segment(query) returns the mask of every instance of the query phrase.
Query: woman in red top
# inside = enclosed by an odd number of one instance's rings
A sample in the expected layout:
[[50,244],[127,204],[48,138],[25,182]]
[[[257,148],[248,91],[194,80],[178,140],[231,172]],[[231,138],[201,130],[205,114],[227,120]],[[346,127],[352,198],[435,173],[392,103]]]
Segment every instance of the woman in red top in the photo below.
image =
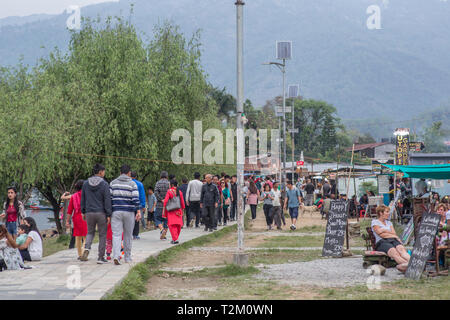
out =
[[[183,209],[185,209],[185,205],[182,192],[178,191],[178,182],[174,179],[170,181],[170,188],[167,193],[164,202],[164,210],[163,217],[167,218],[169,230],[171,234],[172,238],[171,244],[177,244],[179,243],[178,239],[183,225]],[[180,208],[171,211],[167,211],[166,208],[168,201],[175,197],[179,197],[180,201]]]
[[15,187],[9,187],[7,190],[7,201],[5,202],[3,207],[4,211],[0,216],[1,219],[6,219],[6,226],[7,230],[14,238],[17,234],[17,228],[18,226],[17,221],[19,220],[21,225],[23,223],[23,219],[26,217],[25,210],[24,206],[22,202],[18,201],[17,196],[17,191]]
[[68,208],[66,224],[66,228],[70,228],[70,219],[72,216],[73,226],[73,235],[75,238],[75,245],[78,252],[79,260],[83,253],[83,249],[87,233],[87,223],[83,219],[81,211],[81,191],[84,181],[79,179],[75,185],[75,189],[76,193],[71,196]]

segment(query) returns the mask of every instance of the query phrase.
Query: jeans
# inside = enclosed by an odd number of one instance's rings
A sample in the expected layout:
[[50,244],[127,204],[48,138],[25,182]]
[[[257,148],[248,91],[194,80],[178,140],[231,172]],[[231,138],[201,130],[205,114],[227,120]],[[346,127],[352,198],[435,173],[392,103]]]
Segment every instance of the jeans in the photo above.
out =
[[229,219],[228,214],[228,207],[223,207],[223,223],[226,224]]
[[[113,234],[113,256],[116,260],[121,256],[121,252],[122,232],[123,234],[123,243],[124,247],[125,261],[127,262],[131,261],[132,237],[133,230],[135,223],[135,216],[133,212],[113,212],[111,223],[111,227]],[[106,241],[105,244],[106,247]]]
[[298,217],[298,207],[293,207],[291,208],[290,206],[289,211],[289,212],[291,219],[297,219]]
[[308,206],[312,206],[314,201],[313,202],[314,196],[314,194],[306,194],[305,199],[305,205]]
[[158,206],[155,210],[154,218],[155,220],[155,225],[157,226],[162,225],[164,229],[168,229],[167,221],[168,220],[162,217],[163,211],[163,207],[158,208]]
[[185,207],[185,212],[184,216],[186,220],[186,227],[190,226],[189,225],[190,219],[189,220],[190,212],[190,207],[188,206]]
[[146,228],[145,214],[144,210],[141,210],[141,221],[143,228]]
[[280,208],[281,214],[280,214],[282,222],[283,222],[283,225],[286,225],[286,222],[284,212],[282,208]]
[[[139,234],[140,222],[135,220],[135,222],[133,230],[133,237],[137,237]],[[137,212],[134,213],[134,214],[136,218]]]
[[21,256],[23,261],[32,261],[32,260],[29,253],[28,249],[22,249],[24,250],[19,250]]
[[191,220],[193,220],[195,216],[195,225],[197,227],[199,227],[201,217],[200,202],[198,201],[191,201],[189,204],[189,214],[187,220],[187,225],[189,225]]
[[205,226],[205,229],[210,229],[214,228],[215,222],[216,212],[216,208],[213,206],[205,206],[207,207],[203,207],[203,210],[202,215]]
[[221,205],[217,205],[219,206],[215,209],[216,218],[214,227],[217,228],[218,223],[221,223],[222,221],[222,214],[223,214],[222,210],[222,206]]
[[154,222],[154,212],[150,212],[150,210],[147,215],[147,223],[152,222]]
[[12,235],[16,235],[17,233],[17,222],[15,221],[11,222],[6,222],[6,225],[5,223],[8,233]]
[[231,205],[230,214],[230,218],[231,220],[235,220],[236,219],[237,205],[237,201],[233,201]]
[[263,205],[263,209],[265,216],[267,225],[270,226],[271,226],[273,222],[273,218],[270,216],[270,212],[273,206],[269,204],[265,204]]
[[256,217],[257,205],[250,205],[252,218],[253,220],[257,218]]
[[72,227],[71,238],[69,245],[69,249],[71,249],[75,248],[75,244],[76,240],[74,236],[73,235],[73,229]]
[[102,212],[87,212],[86,215],[86,220],[88,228],[88,231],[86,239],[85,248],[86,249],[90,250],[95,235],[96,227],[98,227],[99,236],[98,255],[99,258],[103,258],[105,254],[106,246],[107,227],[107,223],[106,214]]
[[281,228],[281,223],[282,211],[280,206],[273,206],[270,211],[270,218],[273,223],[274,221],[277,227],[277,228]]

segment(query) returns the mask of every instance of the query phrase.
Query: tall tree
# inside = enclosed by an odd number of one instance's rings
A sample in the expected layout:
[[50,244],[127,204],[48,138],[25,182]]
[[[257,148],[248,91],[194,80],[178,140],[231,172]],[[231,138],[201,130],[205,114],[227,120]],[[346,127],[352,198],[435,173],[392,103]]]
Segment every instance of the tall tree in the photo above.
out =
[[422,136],[423,136],[425,147],[424,152],[429,153],[435,153],[446,152],[450,149],[444,142],[445,138],[449,138],[450,134],[450,131],[443,129],[443,125],[441,121],[438,121],[433,123],[430,127],[426,128]]
[[[98,21],[84,20],[82,30],[73,32],[68,53],[63,55],[56,49],[31,72],[24,68],[9,70],[4,69],[0,75],[0,109],[4,117],[0,118],[0,126],[11,129],[1,131],[0,138],[7,143],[0,153],[2,181],[16,181],[24,186],[35,185],[52,204],[58,231],[63,232],[59,218],[60,198],[63,191],[71,191],[76,180],[90,176],[92,165],[99,161],[107,167],[107,180],[119,175],[118,169],[122,163],[127,162],[139,173],[141,178],[155,179],[159,171],[164,169],[181,176],[191,176],[192,170],[207,171],[205,166],[177,166],[171,162],[171,151],[176,142],[171,142],[171,133],[176,129],[183,128],[193,132],[194,120],[202,120],[204,129],[221,126],[217,118],[218,106],[209,95],[209,85],[200,63],[200,45],[198,32],[188,42],[175,26],[165,23],[155,27],[153,40],[147,45],[141,40],[133,26],[120,18],[108,18],[104,25]],[[217,166],[208,170],[219,170]]]
[[303,100],[295,99],[295,113],[294,115],[295,127],[299,129],[299,133],[295,138],[296,149],[301,150],[313,156],[322,155],[329,151],[334,149],[338,143],[338,137],[337,132],[342,126],[339,119],[336,115],[336,108],[326,103],[327,102],[312,100]]

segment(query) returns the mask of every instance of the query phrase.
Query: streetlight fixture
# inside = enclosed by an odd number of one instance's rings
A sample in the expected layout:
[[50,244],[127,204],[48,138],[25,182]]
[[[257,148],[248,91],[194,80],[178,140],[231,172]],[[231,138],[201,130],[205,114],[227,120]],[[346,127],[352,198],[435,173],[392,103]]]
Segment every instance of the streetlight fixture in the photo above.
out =
[[275,62],[271,62],[263,63],[263,65],[274,65],[278,67],[282,73],[283,77],[283,137],[283,166],[281,183],[282,185],[282,190],[286,189],[285,188],[286,180],[286,84],[285,86],[286,80],[286,60],[290,60],[292,57],[292,41],[276,41],[276,50],[277,59],[283,61],[283,63]]

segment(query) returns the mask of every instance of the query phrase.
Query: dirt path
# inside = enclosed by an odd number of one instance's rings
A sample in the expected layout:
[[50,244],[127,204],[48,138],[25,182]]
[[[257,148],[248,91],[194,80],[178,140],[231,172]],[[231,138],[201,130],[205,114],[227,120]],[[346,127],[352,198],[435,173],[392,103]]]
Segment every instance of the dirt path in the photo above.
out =
[[[230,233],[204,246],[194,247],[180,254],[174,262],[161,265],[158,273],[150,279],[147,285],[147,297],[153,299],[200,300],[204,299],[223,300],[300,300],[323,299],[354,299],[364,293],[369,298],[383,299],[383,290],[388,290],[393,297],[401,297],[403,289],[389,283],[404,277],[394,269],[389,269],[380,281],[384,289],[379,292],[370,292],[364,288],[370,275],[362,267],[362,259],[357,252],[363,250],[361,237],[350,240],[351,250],[357,253],[352,257],[344,259],[322,259],[321,248],[326,222],[317,213],[300,215],[297,226],[297,230],[293,232],[288,230],[290,219],[286,218],[287,225],[280,231],[274,230],[268,231],[262,209],[257,211],[257,219],[251,222],[245,233],[244,243],[249,257],[250,268],[240,268],[233,265],[233,254],[237,244],[237,233]],[[446,284],[427,284],[430,289],[437,285],[442,287]],[[404,288],[408,288],[412,284],[406,283]],[[422,289],[418,286],[417,293]],[[415,291],[411,293],[414,298]]]
[[[159,275],[152,277],[148,283],[148,287],[147,295],[153,299],[162,299],[166,298],[175,299],[197,299],[209,294],[207,292],[214,292],[223,285],[220,280],[213,277],[201,278],[179,277],[175,277],[169,272],[164,272]],[[286,236],[298,237],[315,235],[316,236],[323,233],[315,231],[302,231],[302,228],[316,226],[323,228],[326,226],[326,221],[321,219],[321,216],[317,213],[312,214],[308,212],[300,216],[297,225],[297,232],[289,232],[290,219],[286,217],[286,224],[281,231],[274,230],[268,231],[264,214],[261,208],[257,213],[257,219],[251,221],[249,229],[245,233],[245,247],[255,247],[264,242],[265,239],[273,237]],[[167,263],[162,266],[160,270],[178,270],[197,269],[200,267],[217,267],[233,263],[233,251],[205,251],[197,250],[193,250],[189,250],[186,254],[181,254],[175,263]],[[237,245],[237,233],[231,233],[205,246],[212,248],[216,247],[227,248],[235,248]],[[308,290],[294,290],[291,288],[286,292],[290,292],[292,299],[311,299],[316,296]],[[245,293],[238,298],[255,298],[249,293],[247,297]]]

